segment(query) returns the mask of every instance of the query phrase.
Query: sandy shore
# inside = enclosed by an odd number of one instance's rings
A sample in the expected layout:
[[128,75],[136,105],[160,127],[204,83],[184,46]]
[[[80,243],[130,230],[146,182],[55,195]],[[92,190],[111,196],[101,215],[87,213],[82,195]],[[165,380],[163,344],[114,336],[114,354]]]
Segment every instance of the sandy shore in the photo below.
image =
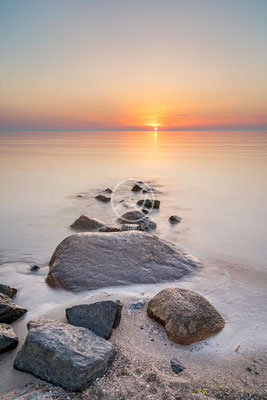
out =
[[[163,328],[149,319],[146,313],[146,304],[149,297],[125,297],[107,293],[91,297],[91,302],[101,299],[120,299],[123,304],[122,318],[120,325],[114,332],[110,340],[117,348],[117,356],[106,376],[98,380],[81,394],[69,393],[59,388],[55,388],[50,385],[45,385],[44,389],[49,397],[55,399],[121,400],[125,399],[162,400],[174,399],[178,400],[197,399],[267,399],[267,387],[263,385],[267,380],[267,368],[266,357],[260,347],[250,350],[240,347],[237,352],[234,347],[231,352],[224,350],[218,339],[220,334],[205,341],[188,346],[177,345],[169,341]],[[15,351],[0,355],[1,393],[17,389],[24,384],[33,382],[34,387],[45,384],[31,375],[20,372],[13,369],[13,361],[17,352]],[[41,316],[65,321],[63,306]],[[20,332],[20,343],[23,343],[26,332],[26,318],[24,318],[13,327]],[[186,369],[177,376],[171,369],[170,361],[175,357]],[[146,303],[140,310],[129,310],[130,305],[140,300]]]

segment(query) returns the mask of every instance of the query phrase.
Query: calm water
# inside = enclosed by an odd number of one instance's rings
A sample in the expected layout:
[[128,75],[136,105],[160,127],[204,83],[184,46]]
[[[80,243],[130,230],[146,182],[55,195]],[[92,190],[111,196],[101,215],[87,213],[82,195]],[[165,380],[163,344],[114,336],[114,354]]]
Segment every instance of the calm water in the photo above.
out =
[[[63,300],[64,294],[47,288],[44,281],[47,270],[46,266],[53,251],[59,242],[71,233],[69,226],[81,213],[97,217],[110,224],[115,219],[111,206],[97,202],[94,197],[107,187],[114,188],[120,181],[130,178],[142,179],[160,190],[161,209],[152,216],[158,223],[157,235],[179,245],[202,261],[205,267],[195,275],[184,279],[178,284],[194,289],[207,296],[224,315],[228,323],[227,327],[220,336],[229,346],[240,340],[251,339],[252,332],[256,329],[255,343],[263,335],[267,281],[267,230],[266,226],[267,216],[267,132],[160,132],[78,132],[0,133],[0,264],[1,280],[20,288],[19,300],[32,311],[49,309]],[[28,273],[28,263],[37,263],[44,267],[36,276]],[[177,226],[169,226],[168,217],[173,214],[181,216],[183,221]],[[156,292],[158,288],[145,287],[146,294]],[[83,198],[75,197],[80,193],[84,194]],[[132,291],[138,293],[139,288]]]

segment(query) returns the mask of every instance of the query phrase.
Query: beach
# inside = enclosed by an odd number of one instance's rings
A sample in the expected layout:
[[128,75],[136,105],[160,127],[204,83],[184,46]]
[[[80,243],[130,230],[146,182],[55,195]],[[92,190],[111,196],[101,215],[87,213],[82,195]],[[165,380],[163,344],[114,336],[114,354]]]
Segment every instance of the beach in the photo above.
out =
[[[29,133],[0,134],[2,172],[0,178],[3,195],[1,199],[1,250],[0,282],[19,289],[14,301],[29,311],[12,325],[19,338],[19,348],[0,355],[1,395],[16,389],[27,382],[39,385],[45,383],[30,375],[13,369],[13,361],[26,336],[28,321],[49,318],[66,322],[65,308],[74,305],[106,300],[120,300],[123,305],[121,323],[114,331],[110,340],[117,349],[117,355],[108,373],[81,394],[66,393],[60,388],[53,398],[114,399],[189,399],[197,398],[266,399],[266,336],[266,243],[264,239],[266,210],[266,179],[263,167],[266,161],[267,147],[266,133],[237,132],[225,134],[224,139],[215,132],[193,132],[189,133],[155,132],[101,133],[61,132],[37,136]],[[115,225],[116,216],[110,204],[100,203],[94,198],[108,188],[114,189],[118,183],[130,180],[146,182],[158,191],[155,195],[162,205],[150,215],[158,226],[152,234],[181,248],[199,260],[202,266],[178,280],[153,283],[109,286],[80,293],[56,289],[47,285],[48,263],[57,245],[66,237],[74,233],[69,226],[82,214],[97,218],[109,225]],[[220,333],[205,340],[188,346],[171,343],[163,327],[150,319],[146,311],[148,301],[161,290],[171,286],[194,290],[207,298],[225,319],[226,325]],[[181,374],[175,375],[169,366],[174,357],[186,368]],[[168,220],[171,215],[177,215],[183,219],[178,225],[171,225]],[[143,301],[143,308],[131,311],[130,306]],[[38,265],[41,269],[30,271],[31,265]]]

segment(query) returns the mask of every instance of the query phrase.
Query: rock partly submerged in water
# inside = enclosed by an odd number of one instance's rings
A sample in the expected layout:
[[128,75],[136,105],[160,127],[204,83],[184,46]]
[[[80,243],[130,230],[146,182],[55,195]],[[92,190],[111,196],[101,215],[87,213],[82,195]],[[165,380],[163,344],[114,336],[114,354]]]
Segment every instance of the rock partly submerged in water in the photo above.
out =
[[90,385],[94,380],[103,376],[107,371],[115,356],[115,350],[112,344],[85,328],[75,326],[51,320],[42,320],[38,322],[32,321],[28,324],[29,331],[24,344],[18,354],[14,363],[14,367],[21,371],[30,373],[55,385],[60,386],[68,390],[77,391],[81,391]]
[[144,200],[139,200],[137,203],[138,206],[141,207],[145,207],[151,209],[159,209],[160,207],[160,200],[154,200],[146,199]]
[[95,218],[83,215],[80,216],[80,217],[73,222],[70,226],[72,229],[82,231],[80,230],[89,231],[96,231],[103,227],[105,224]]
[[123,227],[128,225],[128,224],[132,225],[136,225],[136,229],[143,231],[155,230],[157,228],[157,224],[142,212],[140,211],[131,211],[124,213],[117,221],[122,227],[122,229],[125,230]]
[[11,298],[17,293],[17,289],[13,288],[8,285],[2,284],[0,284],[0,293],[1,293]]
[[27,312],[25,308],[18,306],[11,300],[11,298],[1,293],[0,294],[0,323],[4,323],[9,324],[15,321],[21,317],[21,316]]
[[86,328],[92,331],[97,335],[107,339],[111,337],[113,328],[117,328],[120,322],[122,305],[113,301],[102,301],[91,304],[87,304],[77,305],[66,309],[66,316],[70,324]]
[[210,336],[214,335],[223,329],[225,322],[223,318],[210,303],[209,301],[199,294],[191,290],[172,287],[163,290],[151,299],[148,304],[147,311],[148,316],[165,327],[168,336],[170,340],[178,344],[189,345],[195,342],[203,340]]
[[47,280],[50,285],[75,291],[88,290],[117,285],[125,285],[133,283],[156,283],[176,280],[193,271],[200,264],[197,260],[172,244],[147,233],[132,231],[130,232],[106,233],[82,233],[69,236],[58,245],[49,263],[50,269]]
[[18,338],[12,328],[12,327],[6,324],[0,324],[0,353],[2,353],[13,349],[17,347],[18,343]]
[[142,187],[140,185],[136,184],[132,187],[131,191],[132,190],[134,192],[138,192],[142,190]]
[[182,220],[182,218],[176,215],[171,216],[169,218],[169,222],[172,224],[176,224],[181,222]]
[[103,195],[99,195],[94,198],[100,201],[105,203],[110,202],[111,198]]

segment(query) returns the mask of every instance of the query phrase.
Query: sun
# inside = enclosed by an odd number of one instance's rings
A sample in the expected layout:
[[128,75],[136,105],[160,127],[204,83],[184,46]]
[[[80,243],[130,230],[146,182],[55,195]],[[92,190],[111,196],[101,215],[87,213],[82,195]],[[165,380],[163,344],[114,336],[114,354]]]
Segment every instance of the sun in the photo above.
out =
[[154,131],[157,131],[159,129],[156,127],[154,127]]

